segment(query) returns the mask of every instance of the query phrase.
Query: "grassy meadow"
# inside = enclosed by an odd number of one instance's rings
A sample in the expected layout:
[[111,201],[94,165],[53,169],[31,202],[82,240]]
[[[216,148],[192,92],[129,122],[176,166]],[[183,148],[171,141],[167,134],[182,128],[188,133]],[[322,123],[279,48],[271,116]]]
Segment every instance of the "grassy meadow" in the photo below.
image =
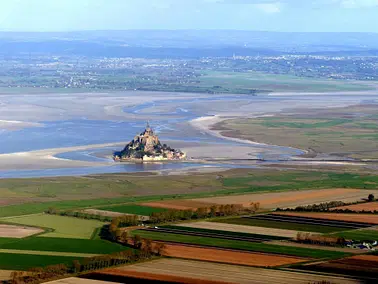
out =
[[37,214],[35,215],[22,216],[11,218],[3,219],[3,221],[16,224],[27,225],[37,227],[48,228],[46,229],[51,231],[41,235],[39,237],[65,238],[74,239],[90,239],[97,228],[102,227],[105,223],[95,220],[88,220],[80,219],[72,217],[67,217],[54,215],[42,214]]
[[[9,205],[0,206],[0,221],[14,222],[6,217],[41,213],[51,207],[61,210],[69,210],[87,208],[101,209],[126,213],[145,214],[156,212],[161,209],[139,206],[137,202],[155,201],[186,198],[196,198],[238,194],[313,189],[347,188],[364,189],[378,189],[378,176],[371,174],[293,170],[237,169],[217,173],[209,173],[189,175],[163,176],[103,175],[87,177],[75,177],[32,179],[25,179],[21,180],[9,179],[0,180],[0,192],[3,203],[8,201]],[[46,191],[51,197],[42,200],[33,192],[46,185]],[[104,191],[108,193],[112,191],[113,197],[109,194],[108,198],[103,197]],[[85,195],[89,190],[93,190],[91,195]],[[155,195],[147,195],[152,189]],[[25,202],[22,204],[13,204],[21,201]],[[100,188],[106,184],[105,190]],[[72,192],[73,186],[77,189]],[[218,178],[221,173],[222,179]],[[8,198],[12,193],[12,198]],[[25,199],[25,195],[30,196]]]
[[293,147],[306,150],[310,149],[310,153],[328,153],[338,156],[362,159],[378,159],[378,108],[374,105],[364,105],[344,108],[337,108],[322,110],[315,110],[311,116],[306,113],[299,112],[290,115],[283,113],[273,117],[266,117],[246,119],[238,119],[228,120],[218,124],[215,128],[223,131],[223,135],[252,140],[256,142]]
[[5,243],[0,245],[0,249],[28,250],[39,251],[64,252],[86,253],[91,254],[109,254],[126,250],[128,248],[121,245],[114,243],[102,240],[69,239],[65,238],[48,238],[32,237],[34,238],[18,239],[9,240]]
[[72,264],[72,260],[81,260],[77,257],[55,256],[23,254],[0,253],[0,269],[19,270],[27,270],[31,268],[57,264]]

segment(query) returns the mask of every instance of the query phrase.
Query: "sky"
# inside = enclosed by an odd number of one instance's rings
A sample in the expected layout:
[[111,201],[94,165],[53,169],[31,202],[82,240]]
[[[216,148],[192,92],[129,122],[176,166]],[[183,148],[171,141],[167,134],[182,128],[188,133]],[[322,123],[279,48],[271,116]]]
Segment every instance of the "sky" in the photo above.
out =
[[271,31],[308,32],[378,32],[378,22],[376,18],[378,14],[378,0],[0,0],[0,31],[71,31],[94,30],[161,29],[225,29]]

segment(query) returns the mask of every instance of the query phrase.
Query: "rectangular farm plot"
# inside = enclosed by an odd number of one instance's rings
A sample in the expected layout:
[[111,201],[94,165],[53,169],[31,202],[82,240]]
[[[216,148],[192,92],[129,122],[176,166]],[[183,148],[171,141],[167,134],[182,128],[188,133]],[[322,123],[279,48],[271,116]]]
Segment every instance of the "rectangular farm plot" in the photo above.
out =
[[47,284],[105,284],[116,283],[114,282],[102,281],[98,280],[86,279],[74,277],[69,277],[71,278],[66,278],[49,282],[44,283]]
[[373,193],[378,195],[378,190],[370,191],[355,189],[336,188],[334,189],[300,190],[301,191],[280,192],[247,194],[243,195],[234,195],[193,199],[197,201],[220,204],[242,204],[249,207],[251,203],[259,202],[261,207],[262,208],[269,209],[293,207],[318,203],[334,201],[352,202],[362,200],[363,198],[367,198],[368,194]]
[[9,225],[5,224],[0,224],[0,238],[22,238],[37,234],[44,232],[44,230],[39,228],[24,226]]
[[332,221],[330,220],[338,221],[342,221],[352,223],[350,222],[366,224],[360,227],[360,228],[378,225],[378,219],[377,215],[370,214],[340,213],[333,213],[303,212],[305,213],[299,212],[280,212],[278,213],[272,213],[275,214],[296,217],[314,218]]
[[378,211],[378,202],[365,202],[367,203],[363,203],[351,205],[343,206],[335,208],[333,209],[338,210],[338,209],[345,210],[349,210],[357,212],[364,211]]
[[36,214],[38,215],[19,216],[21,217],[7,218],[6,221],[8,222],[39,227],[52,229],[54,231],[38,236],[39,237],[51,237],[62,238],[85,239],[90,239],[95,229],[102,227],[105,223],[95,220],[90,220],[80,219],[72,217],[67,217],[54,215],[42,214]]
[[104,210],[114,212],[139,215],[148,216],[152,214],[152,213],[156,213],[166,211],[166,209],[162,208],[155,208],[146,206],[131,204],[128,204],[124,205],[120,205],[108,207],[102,207],[97,209]]
[[[377,283],[378,281],[377,272],[378,274],[378,256],[372,255],[357,255],[355,256],[349,257],[341,259],[329,261],[311,265],[311,264],[299,267],[299,269],[322,272],[331,273],[336,273],[344,275],[356,276],[365,277],[369,277],[370,281],[366,283]],[[372,278],[376,280],[374,282]]]
[[341,232],[333,234],[334,235],[341,237],[342,237],[348,240],[361,241],[373,241],[377,240],[378,242],[378,230],[370,229],[359,229],[361,230],[356,230]]
[[112,270],[116,275],[118,271],[123,273],[123,275],[135,275],[137,272],[142,279],[144,273],[151,273],[162,276],[156,279],[166,280],[162,277],[172,276],[194,279],[201,280],[215,280],[231,283],[250,284],[270,283],[271,284],[289,284],[310,283],[322,281],[331,281],[331,283],[348,284],[355,284],[360,283],[359,281],[342,277],[326,276],[316,275],[304,273],[275,270],[234,265],[182,259],[166,258],[137,264],[120,267]]
[[115,243],[110,242],[102,240],[71,239],[65,238],[44,238],[34,237],[20,240],[0,245],[0,249],[28,250],[35,251],[41,251],[64,252],[82,253],[95,254],[109,254],[113,253],[127,250],[128,248]]
[[234,232],[218,230],[212,230],[208,229],[187,227],[177,226],[162,226],[158,228],[145,229],[148,231],[153,231],[169,233],[176,234],[183,234],[188,235],[205,237],[218,238],[232,240],[237,240],[253,242],[262,242],[276,240],[282,240],[287,238],[257,234],[253,234],[238,232]]
[[295,256],[307,258],[319,258],[342,257],[348,255],[347,253],[327,251],[319,249],[309,249],[276,245],[266,244],[267,243],[252,242],[237,240],[232,240],[216,238],[195,236],[182,234],[174,234],[155,231],[137,230],[133,231],[133,235],[138,235],[142,237],[167,243],[180,243],[190,245],[205,247],[219,248],[236,250],[277,254],[281,254],[291,256]]
[[350,227],[345,226],[329,225],[322,221],[314,222],[316,221],[302,220],[298,220],[294,218],[281,218],[279,216],[269,214],[267,215],[259,215],[248,217],[240,217],[228,219],[214,220],[214,222],[235,224],[242,225],[258,227],[270,228],[300,232],[330,233],[335,232],[348,230],[355,229]]
[[172,257],[190,259],[208,261],[224,263],[266,267],[271,267],[291,264],[308,261],[308,258],[269,254],[226,250],[211,248],[198,247],[186,245],[172,244],[165,244],[164,252],[163,253],[165,256]]
[[256,226],[238,225],[229,223],[211,222],[202,221],[200,222],[180,223],[180,226],[186,227],[197,228],[207,229],[214,230],[219,230],[233,232],[237,232],[253,234],[266,235],[279,237],[286,238],[296,238],[298,231],[292,230],[280,229],[261,227]]
[[80,260],[79,257],[53,256],[45,255],[21,254],[4,253],[0,253],[0,269],[26,270],[36,267],[41,267],[49,265],[60,264],[72,264],[72,260]]

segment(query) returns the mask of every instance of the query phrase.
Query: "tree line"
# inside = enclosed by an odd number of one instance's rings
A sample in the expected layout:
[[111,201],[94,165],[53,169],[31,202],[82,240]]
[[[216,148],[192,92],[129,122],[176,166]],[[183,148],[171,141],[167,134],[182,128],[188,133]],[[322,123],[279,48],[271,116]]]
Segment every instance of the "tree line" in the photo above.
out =
[[202,207],[195,210],[183,210],[171,209],[160,212],[154,212],[150,214],[148,219],[142,221],[138,215],[125,215],[114,217],[107,217],[99,215],[95,215],[78,211],[61,211],[54,208],[50,208],[44,212],[50,214],[88,219],[95,219],[106,222],[110,222],[109,231],[113,234],[118,228],[141,225],[142,223],[147,224],[158,224],[162,223],[180,221],[201,219],[219,217],[253,214],[257,212],[260,208],[260,202],[256,203],[250,203],[250,207],[244,207],[243,205],[239,204],[214,205],[207,207]]
[[360,210],[362,211],[351,210],[346,208],[342,209],[343,208],[337,208],[340,207],[359,204],[364,203],[371,202],[375,200],[373,195],[373,200],[370,201],[371,196],[370,194],[368,198],[366,201],[362,201],[350,202],[346,203],[341,201],[336,201],[326,202],[318,204],[315,204],[303,206],[298,206],[294,208],[287,208],[283,209],[281,208],[277,208],[276,211],[281,212],[285,211],[294,212],[323,212],[346,213],[361,213],[374,214],[378,214],[378,210]]
[[296,237],[296,241],[300,243],[313,244],[327,246],[344,246],[346,242],[345,238],[339,237],[330,236],[326,236],[315,234],[300,232],[298,232]]
[[131,246],[135,248],[113,254],[97,256],[80,260],[74,260],[71,265],[61,264],[51,265],[44,267],[40,267],[32,268],[27,271],[16,271],[12,272],[11,279],[10,281],[4,282],[9,284],[40,283],[50,280],[66,277],[70,277],[85,273],[91,272],[97,270],[125,264],[130,264],[150,259],[157,256],[161,256],[165,247],[163,244],[155,243],[148,239],[144,239],[138,236],[134,236],[131,242]]
[[65,216],[78,218],[92,220],[98,220],[104,222],[111,222],[113,218],[114,217],[100,215],[96,214],[92,214],[80,211],[68,210],[59,210],[52,207],[51,207],[44,211],[44,213],[54,215]]

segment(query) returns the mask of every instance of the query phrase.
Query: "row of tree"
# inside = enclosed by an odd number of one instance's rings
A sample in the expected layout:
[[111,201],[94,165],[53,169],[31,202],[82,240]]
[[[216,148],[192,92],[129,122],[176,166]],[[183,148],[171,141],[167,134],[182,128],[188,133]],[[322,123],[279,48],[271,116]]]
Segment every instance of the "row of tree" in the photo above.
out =
[[103,255],[84,259],[80,261],[74,260],[71,265],[60,264],[43,267],[33,268],[28,271],[18,271],[12,272],[10,284],[14,284],[31,283],[31,284],[44,282],[48,280],[56,279],[72,275],[73,276],[79,274],[124,264],[128,264],[150,259],[153,257],[162,255],[164,248],[163,244],[154,243],[148,239],[143,239],[138,236],[133,236],[131,243],[138,250],[132,249],[109,255]]
[[47,214],[57,215],[64,216],[72,217],[90,220],[98,220],[104,222],[111,222],[113,218],[114,217],[100,215],[96,214],[92,214],[80,211],[68,210],[58,210],[52,207],[50,207],[44,212]]
[[157,224],[161,223],[179,221],[183,220],[202,219],[207,218],[229,216],[240,215],[244,215],[254,213],[259,210],[261,204],[257,203],[251,203],[251,207],[247,208],[240,204],[214,205],[207,207],[202,207],[195,210],[175,210],[173,209],[165,211],[151,213],[149,222],[153,224]]
[[327,246],[344,246],[346,242],[345,238],[340,237],[326,236],[315,234],[300,232],[298,232],[296,237],[296,241],[301,243],[312,244]]
[[[195,210],[178,210],[172,209],[161,212],[154,212],[149,216],[149,220],[144,221],[144,223],[156,224],[166,222],[171,222],[183,220],[200,219],[206,218],[227,216],[249,214],[257,212],[260,208],[260,202],[255,203],[251,203],[249,207],[244,207],[243,205],[239,204],[214,205],[207,207],[202,207]],[[139,216],[135,215],[126,215],[115,217],[111,217],[87,213],[79,211],[61,211],[52,207],[45,211],[46,214],[50,214],[63,216],[67,216],[86,219],[93,219],[105,222],[112,222],[111,226],[122,227],[135,226],[142,223]]]

